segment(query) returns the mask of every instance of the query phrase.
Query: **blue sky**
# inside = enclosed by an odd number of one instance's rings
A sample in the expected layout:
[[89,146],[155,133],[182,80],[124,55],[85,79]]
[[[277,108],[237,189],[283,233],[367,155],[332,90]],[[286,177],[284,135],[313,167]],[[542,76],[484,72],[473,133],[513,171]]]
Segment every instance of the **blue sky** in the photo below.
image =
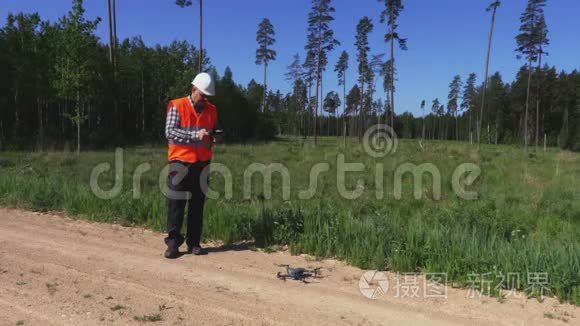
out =
[[[396,112],[409,111],[418,113],[420,100],[425,99],[429,102],[436,98],[446,101],[449,84],[454,75],[459,74],[465,79],[470,72],[475,72],[480,82],[484,71],[485,49],[488,35],[490,15],[484,11],[491,0],[405,0],[405,10],[400,17],[400,34],[408,39],[409,51],[403,52],[397,51],[398,80],[396,98]],[[206,0],[204,4],[205,20],[204,45],[218,71],[222,73],[226,66],[230,66],[237,82],[245,84],[253,78],[261,80],[262,68],[254,64],[256,43],[255,34],[258,23],[265,17],[270,18],[276,29],[278,59],[269,66],[269,86],[287,93],[292,87],[283,79],[287,66],[296,52],[303,58],[309,0]],[[174,0],[117,0],[118,37],[123,38],[140,35],[148,45],[166,44],[176,39],[186,39],[197,44],[197,16],[196,7],[182,9],[174,5]],[[356,61],[354,45],[355,27],[360,17],[367,16],[373,20],[375,28],[370,37],[371,54],[386,53],[388,49],[383,37],[386,27],[378,21],[382,6],[375,0],[333,0],[337,11],[332,26],[341,44],[330,56],[330,64],[324,77],[324,92],[339,89],[333,68],[338,56],[343,49],[349,52],[351,59],[347,82],[349,89],[356,78]],[[580,19],[576,18],[580,10],[580,0],[548,0],[546,15],[551,43],[548,49],[547,63],[568,71],[580,68]],[[505,0],[498,12],[491,63],[491,71],[500,71],[505,81],[511,81],[522,62],[516,59],[514,37],[518,31],[520,14],[524,10],[527,0]],[[39,12],[43,19],[54,21],[69,9],[71,0],[0,0],[0,15],[3,20],[9,12]],[[106,0],[86,0],[85,6],[89,17],[99,16],[104,18],[97,31],[103,42],[107,42]]]

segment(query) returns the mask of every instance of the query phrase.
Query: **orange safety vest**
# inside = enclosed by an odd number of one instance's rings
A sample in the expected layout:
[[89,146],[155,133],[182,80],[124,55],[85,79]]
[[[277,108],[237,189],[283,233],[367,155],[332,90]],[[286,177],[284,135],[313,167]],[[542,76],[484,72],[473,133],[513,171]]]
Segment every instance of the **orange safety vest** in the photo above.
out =
[[[168,111],[173,107],[177,109],[180,119],[180,128],[190,131],[205,129],[211,133],[213,130],[217,121],[217,110],[215,106],[206,100],[205,106],[199,115],[193,107],[189,97],[184,97],[170,101],[167,110]],[[171,139],[168,142],[168,160],[172,161],[176,160],[188,163],[194,163],[200,161],[209,161],[212,157],[211,143],[212,141],[211,137],[204,137],[204,140],[194,140],[189,143],[181,142]]]

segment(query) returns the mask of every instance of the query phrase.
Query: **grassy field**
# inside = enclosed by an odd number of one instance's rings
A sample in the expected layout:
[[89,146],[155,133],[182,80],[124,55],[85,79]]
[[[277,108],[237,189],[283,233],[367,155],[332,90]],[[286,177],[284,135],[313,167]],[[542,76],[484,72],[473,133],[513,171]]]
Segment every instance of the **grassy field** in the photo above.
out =
[[[229,243],[244,240],[254,241],[259,246],[289,245],[292,252],[341,259],[359,267],[407,272],[444,272],[459,286],[471,286],[475,273],[492,281],[491,295],[500,295],[493,285],[501,284],[537,295],[540,287],[532,286],[527,277],[532,273],[547,273],[547,292],[563,300],[580,305],[580,155],[553,149],[544,152],[524,154],[519,147],[481,145],[481,149],[458,142],[427,142],[422,149],[415,140],[400,141],[397,152],[380,159],[369,157],[356,140],[350,138],[345,146],[334,138],[322,138],[316,148],[300,139],[284,138],[277,142],[251,145],[219,145],[215,150],[214,162],[226,165],[233,175],[233,198],[223,199],[224,178],[212,173],[211,188],[222,193],[222,198],[209,200],[206,207],[204,235],[206,239],[217,239]],[[90,175],[95,165],[106,162],[114,164],[114,152],[85,152],[78,157],[73,153],[24,153],[20,152],[0,153],[0,205],[38,210],[56,210],[91,220],[144,226],[163,231],[166,218],[166,202],[159,188],[160,173],[166,162],[165,147],[124,149],[121,193],[110,200],[99,199],[90,189]],[[421,190],[423,198],[413,199],[411,176],[403,177],[403,199],[394,199],[394,171],[404,163],[433,163],[441,173],[442,187],[441,199],[435,201],[431,178],[426,177]],[[282,163],[290,174],[290,199],[284,200],[282,178],[274,173],[271,199],[265,199],[261,177],[254,177],[251,198],[243,197],[244,171],[252,163]],[[480,167],[481,175],[469,189],[478,193],[478,200],[465,200],[457,197],[451,187],[452,172],[462,163],[474,163]],[[337,189],[337,156],[342,154],[350,162],[364,163],[365,171],[348,173],[344,182],[347,189],[365,189],[360,197],[353,200],[343,198]],[[320,175],[317,190],[311,199],[299,199],[299,191],[309,188],[309,172],[316,163],[328,162],[331,170]],[[144,173],[141,182],[142,194],[134,199],[134,172],[142,163],[150,163],[151,170]],[[376,163],[383,164],[384,199],[376,199]],[[110,171],[101,176],[99,183],[103,189],[110,189],[115,175]],[[502,282],[502,275],[519,273],[519,282]]]

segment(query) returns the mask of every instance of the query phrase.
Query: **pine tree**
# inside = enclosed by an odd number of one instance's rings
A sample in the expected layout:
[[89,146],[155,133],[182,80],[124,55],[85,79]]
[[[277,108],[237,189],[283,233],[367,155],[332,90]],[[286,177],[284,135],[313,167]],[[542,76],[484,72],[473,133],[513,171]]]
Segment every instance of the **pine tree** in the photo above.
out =
[[401,50],[406,51],[407,49],[407,39],[401,38],[397,30],[398,26],[397,21],[401,13],[404,9],[404,7],[401,0],[377,0],[381,3],[384,3],[385,8],[381,13],[381,23],[387,22],[388,30],[385,36],[385,41],[390,43],[390,59],[393,69],[391,69],[391,80],[392,82],[390,91],[391,109],[391,127],[394,123],[395,106],[394,91],[394,83],[395,79],[394,75],[395,69],[395,41],[397,42]]
[[[335,66],[335,70],[334,70],[337,74],[338,81],[338,85],[343,87],[343,116],[346,111],[346,72],[349,67],[349,56],[347,52],[343,51],[340,56],[338,61]],[[338,129],[338,118],[337,120],[337,131]],[[337,135],[338,137],[338,132]]]
[[532,76],[532,64],[537,61],[542,50],[542,46],[547,44],[547,32],[545,28],[545,23],[542,27],[542,17],[544,12],[545,0],[528,0],[527,6],[520,18],[520,32],[516,37],[517,46],[516,51],[520,53],[517,57],[526,59],[528,68],[528,82],[526,94],[526,99],[524,121],[524,150],[527,152],[529,140],[528,126],[529,122],[529,111],[530,91]]
[[351,89],[348,94],[346,98],[346,103],[345,120],[347,116],[351,116],[350,131],[351,136],[354,132],[358,132],[356,124],[352,122],[356,117],[357,113],[360,109],[359,108],[361,104],[361,92],[359,87],[355,84]]
[[[324,111],[328,113],[330,115],[329,116],[334,114],[336,117],[336,112],[341,103],[340,97],[336,92],[332,91],[326,95],[323,104]],[[330,118],[329,118],[328,122],[328,135],[330,135]]]
[[335,46],[340,45],[339,41],[334,38],[334,33],[329,24],[335,19],[332,15],[336,10],[331,4],[331,0],[312,0],[311,12],[308,17],[308,26],[307,43],[305,47],[308,53],[307,60],[311,57],[316,66],[316,89],[314,115],[313,131],[314,135],[314,144],[317,145],[317,126],[319,99],[319,95],[320,85],[322,81],[322,74],[328,61],[327,58],[328,53],[333,50]]
[[[316,54],[312,51],[307,51],[305,60],[302,65],[303,71],[303,76],[302,78],[306,84],[308,92],[308,105],[307,110],[313,121],[315,115],[314,111],[315,107],[314,108],[315,99],[312,95],[312,87],[316,78],[317,72]],[[308,135],[308,131],[312,128],[306,128],[304,135]]]
[[395,89],[393,78],[395,78],[396,74],[391,60],[387,60],[383,65],[380,73],[383,77],[383,90],[385,91],[387,100],[386,106],[389,110],[387,112],[388,115],[391,115],[391,122],[392,124],[394,113],[391,109],[392,109],[391,96],[391,91]]
[[[541,12],[537,26],[538,40],[539,44],[538,55],[538,64],[536,70],[539,73],[541,73],[542,61],[542,56],[549,53],[545,52],[545,48],[549,43],[548,34],[548,30],[544,14]],[[540,132],[540,100],[542,96],[542,90],[541,79],[539,79],[537,83],[536,108],[536,125],[535,140],[535,144],[536,152],[538,149],[539,138]]]
[[423,113],[422,118],[423,122],[422,127],[422,135],[421,140],[424,140],[425,138],[425,119],[426,121],[425,111],[426,101],[424,100],[421,101],[420,107]]
[[[369,69],[367,73],[368,93],[368,99],[369,107],[372,107],[374,104],[374,99],[373,99],[376,87],[375,82],[376,76],[381,74],[384,66],[385,65],[384,60],[384,54],[376,54],[371,56],[371,59],[369,65]],[[380,115],[378,115],[378,122],[380,125]],[[372,115],[377,114],[374,111]]]
[[358,127],[358,135],[361,140],[362,138],[362,117],[367,107],[365,107],[367,94],[365,91],[365,85],[368,81],[368,77],[370,69],[368,54],[370,50],[368,39],[369,32],[372,32],[374,26],[371,20],[365,16],[359,20],[356,29],[356,34],[355,45],[357,50],[358,70],[359,75],[358,80],[360,87],[361,98]]
[[487,87],[489,71],[489,66],[491,50],[493,34],[494,30],[495,20],[497,9],[501,4],[502,1],[496,0],[488,6],[486,10],[487,12],[491,11],[492,13],[490,29],[488,42],[486,59],[485,68],[484,82],[483,87],[481,104],[479,117],[478,122],[478,132],[477,130],[478,143],[480,143],[481,133],[482,124],[485,106],[485,99]]
[[[493,123],[494,127],[494,133],[493,140],[489,142],[497,144],[498,142],[503,124],[503,120],[505,115],[507,99],[507,86],[503,83],[501,75],[497,72],[490,78],[487,93],[489,111],[488,109],[488,125]],[[490,130],[488,138],[492,140],[491,131],[491,126]]]
[[304,122],[305,109],[308,103],[307,88],[305,84],[302,79],[298,79],[294,82],[292,99],[296,107],[300,120],[300,131],[305,137]]
[[461,82],[461,77],[457,74],[452,81],[449,86],[450,89],[448,97],[448,102],[447,107],[451,115],[455,118],[456,124],[456,130],[455,132],[456,136],[456,140],[459,140],[458,135],[458,120],[457,116],[458,106],[458,100],[461,90],[462,83]]
[[113,16],[111,0],[107,0],[107,7],[109,34],[109,58],[111,65],[115,66],[114,51],[114,35],[113,30],[114,32],[113,23]]
[[300,56],[297,52],[293,57],[293,60],[291,64],[286,67],[287,68],[287,72],[285,74],[285,80],[293,84],[299,79],[301,79],[303,75],[303,68],[300,62]]
[[117,28],[117,24],[116,17],[117,19],[116,12],[116,0],[112,0],[112,8],[113,18],[112,16],[113,22],[113,32],[114,48],[115,54],[118,48],[118,43]]
[[464,87],[462,98],[463,98],[461,105],[461,110],[467,113],[469,117],[468,135],[470,143],[474,142],[473,141],[472,126],[472,111],[476,94],[476,85],[475,87],[476,79],[476,73],[471,73],[468,78]]
[[440,140],[442,140],[446,139],[446,126],[445,128],[441,126],[441,125],[445,123],[445,116],[444,118],[445,110],[445,105],[443,104],[441,104],[438,111],[437,110],[437,115],[441,118],[439,119],[440,125]]
[[264,98],[262,104],[262,111],[265,111],[266,104],[267,80],[267,68],[270,61],[274,61],[276,58],[277,52],[270,47],[275,43],[275,35],[274,28],[272,24],[269,19],[265,18],[259,23],[256,39],[259,47],[256,51],[256,65],[264,65]]
[[[441,106],[440,102],[438,98],[436,98],[432,103],[431,110],[433,114],[434,118],[438,117]],[[435,139],[436,134],[436,130],[435,121],[433,121],[433,124],[431,132],[431,138],[434,139]]]
[[293,104],[296,106],[296,110],[298,114],[300,129],[301,134],[304,130],[304,115],[305,107],[308,101],[307,92],[307,87],[302,79],[304,75],[304,71],[300,60],[300,56],[297,52],[293,58],[292,63],[286,67],[287,71],[285,74],[285,79],[292,84],[293,88],[292,97]]

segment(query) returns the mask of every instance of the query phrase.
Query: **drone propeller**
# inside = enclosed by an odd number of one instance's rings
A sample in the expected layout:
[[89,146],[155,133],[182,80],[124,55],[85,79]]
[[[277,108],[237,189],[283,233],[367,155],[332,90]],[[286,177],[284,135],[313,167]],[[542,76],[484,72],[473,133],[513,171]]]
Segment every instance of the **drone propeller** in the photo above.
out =
[[314,272],[314,277],[319,277],[320,273],[321,267],[319,267],[312,270],[313,274]]

